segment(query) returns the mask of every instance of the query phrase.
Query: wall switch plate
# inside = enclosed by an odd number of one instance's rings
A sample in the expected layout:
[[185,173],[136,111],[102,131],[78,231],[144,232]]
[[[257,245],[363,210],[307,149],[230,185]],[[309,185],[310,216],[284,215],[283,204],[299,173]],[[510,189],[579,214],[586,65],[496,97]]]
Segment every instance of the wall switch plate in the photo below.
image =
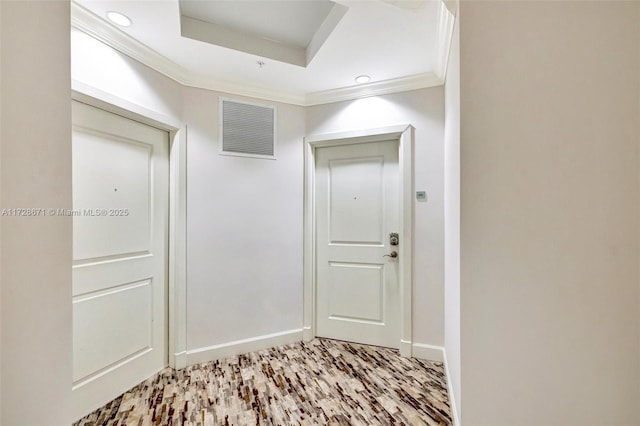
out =
[[427,199],[426,191],[416,191],[416,198],[417,200],[426,201]]

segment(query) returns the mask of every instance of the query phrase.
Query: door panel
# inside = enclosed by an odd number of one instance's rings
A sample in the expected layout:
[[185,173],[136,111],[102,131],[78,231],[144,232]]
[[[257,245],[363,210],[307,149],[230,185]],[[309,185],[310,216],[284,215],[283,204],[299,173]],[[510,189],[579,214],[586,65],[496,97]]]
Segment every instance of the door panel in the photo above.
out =
[[166,283],[168,220],[168,133],[163,131],[82,103],[73,102],[73,255],[73,401],[74,419],[82,417],[163,368],[167,361]]
[[316,271],[316,335],[325,337],[397,348],[400,342],[399,293],[398,260],[385,256],[398,247],[389,246],[389,233],[398,231],[399,187],[398,164],[398,141],[381,142],[320,148],[316,149]]
[[[149,252],[151,243],[150,213],[152,201],[151,193],[152,146],[109,134],[90,130],[74,132],[76,139],[73,146],[75,163],[74,172],[79,178],[74,180],[74,208],[83,210],[85,214],[74,218],[74,259],[78,261],[110,256],[126,256],[132,253]],[[92,210],[105,207],[113,210],[114,215],[97,216],[103,212]],[[107,160],[113,160],[114,164],[107,164]]]
[[383,224],[383,189],[381,184],[383,177],[383,157],[342,160],[329,160],[330,228],[330,243],[359,244],[382,244]]
[[328,313],[330,319],[356,320],[374,322],[378,324],[384,324],[384,277],[382,265],[329,262],[328,288]]
[[[152,349],[153,324],[152,311],[152,280],[144,280],[74,298],[74,337],[77,342],[75,346],[76,352],[83,355],[78,357],[74,366],[74,382],[78,382],[98,371],[102,371],[113,364],[124,362],[142,352]],[[90,323],[94,326],[90,328],[83,325]],[[106,346],[103,342],[110,342]],[[119,314],[114,316],[114,311]]]

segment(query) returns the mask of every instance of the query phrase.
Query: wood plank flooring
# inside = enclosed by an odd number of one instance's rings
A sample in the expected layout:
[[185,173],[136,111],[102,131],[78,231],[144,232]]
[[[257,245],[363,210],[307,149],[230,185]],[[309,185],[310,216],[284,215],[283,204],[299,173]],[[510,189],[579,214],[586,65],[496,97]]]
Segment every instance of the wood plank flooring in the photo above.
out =
[[401,358],[396,350],[323,339],[315,339],[310,342],[302,342],[193,366],[177,371],[167,369],[135,387],[108,404],[75,423],[74,426],[106,425],[319,425],[452,425],[444,371],[441,363],[414,359]]

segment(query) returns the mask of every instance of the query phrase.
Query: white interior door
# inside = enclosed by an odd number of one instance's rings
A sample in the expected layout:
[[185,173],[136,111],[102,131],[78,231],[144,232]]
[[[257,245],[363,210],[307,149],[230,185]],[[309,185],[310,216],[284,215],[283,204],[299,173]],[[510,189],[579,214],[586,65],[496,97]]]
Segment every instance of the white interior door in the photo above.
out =
[[168,133],[126,118],[74,101],[73,106],[73,390],[73,412],[77,420],[163,368],[167,362],[166,274],[167,269],[168,205]]
[[[396,348],[400,346],[401,323],[400,318],[400,294],[398,258],[402,255],[397,246],[390,245],[390,234],[399,232],[399,178],[397,141],[388,141],[316,148],[316,163],[315,191],[316,203],[316,336]],[[394,250],[398,257],[389,256]]]

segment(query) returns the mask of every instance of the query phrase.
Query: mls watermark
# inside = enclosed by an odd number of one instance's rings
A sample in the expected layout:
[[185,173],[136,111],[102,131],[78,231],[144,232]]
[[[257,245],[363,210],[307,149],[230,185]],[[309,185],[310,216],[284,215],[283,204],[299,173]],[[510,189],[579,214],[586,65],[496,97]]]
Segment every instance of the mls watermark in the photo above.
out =
[[93,208],[75,209],[53,208],[5,208],[0,211],[0,216],[5,217],[125,217],[130,215],[130,210],[126,208]]

